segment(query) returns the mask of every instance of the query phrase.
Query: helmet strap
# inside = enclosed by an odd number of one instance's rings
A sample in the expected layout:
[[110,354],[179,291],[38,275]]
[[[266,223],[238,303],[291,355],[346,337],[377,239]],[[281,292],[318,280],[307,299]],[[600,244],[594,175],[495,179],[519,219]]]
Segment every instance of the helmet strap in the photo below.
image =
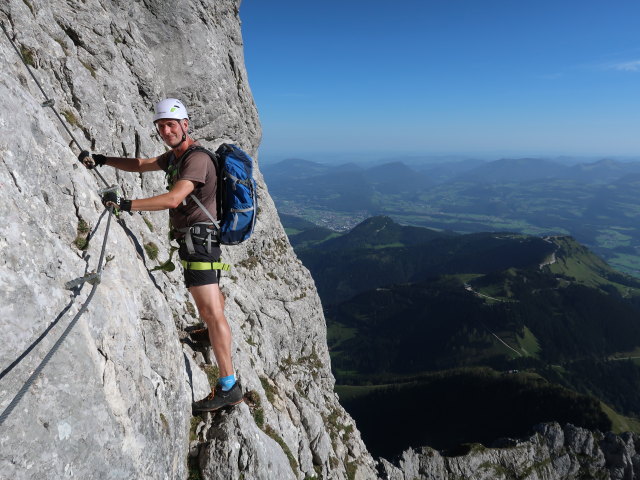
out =
[[180,126],[183,133],[181,141],[175,147],[171,147],[174,149],[179,147],[182,143],[186,141],[187,135],[186,137],[186,133],[183,127],[182,128],[182,123],[180,123]]

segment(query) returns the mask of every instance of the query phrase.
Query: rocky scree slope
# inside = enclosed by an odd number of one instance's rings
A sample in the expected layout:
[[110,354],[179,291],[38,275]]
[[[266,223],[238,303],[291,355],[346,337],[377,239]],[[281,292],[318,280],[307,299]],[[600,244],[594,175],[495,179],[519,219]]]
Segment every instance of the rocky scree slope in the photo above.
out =
[[[339,405],[333,391],[323,314],[313,281],[291,249],[259,171],[260,216],[253,239],[240,246],[223,249],[224,260],[236,266],[222,281],[227,313],[234,336],[235,369],[248,393],[248,401],[227,412],[191,419],[191,401],[209,392],[208,373],[215,372],[211,353],[179,341],[185,328],[199,321],[181,280],[180,268],[173,272],[150,271],[169,257],[166,211],[121,216],[121,223],[112,222],[107,245],[107,261],[100,285],[86,312],[27,392],[0,427],[0,470],[5,478],[179,479],[189,476],[188,456],[195,456],[203,478],[301,479],[306,478],[375,478],[374,464],[350,418]],[[152,105],[165,96],[181,97],[191,111],[193,135],[209,147],[231,140],[255,156],[261,132],[244,65],[238,0],[194,0],[169,7],[164,1],[74,0],[6,0],[0,4],[0,19],[80,143],[96,152],[124,156],[153,156],[164,150],[151,125]],[[104,186],[76,161],[77,150],[51,110],[40,105],[45,100],[6,38],[0,39],[0,96],[3,100],[0,118],[0,315],[0,368],[5,369],[55,320],[59,320],[44,339],[0,381],[0,408],[4,411],[85,300],[91,285],[70,292],[63,284],[96,268],[107,221],[96,190]],[[165,192],[163,173],[134,174],[101,168],[107,182],[119,184],[127,198],[140,198]]]

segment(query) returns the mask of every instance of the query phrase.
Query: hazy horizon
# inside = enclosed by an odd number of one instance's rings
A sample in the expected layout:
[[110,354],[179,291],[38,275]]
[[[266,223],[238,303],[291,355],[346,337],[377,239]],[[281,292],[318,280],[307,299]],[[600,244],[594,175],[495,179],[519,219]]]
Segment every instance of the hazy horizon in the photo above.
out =
[[488,162],[506,159],[519,159],[528,158],[555,161],[568,164],[591,163],[603,160],[614,160],[624,162],[631,162],[640,161],[640,155],[584,155],[522,154],[509,152],[489,154],[459,153],[432,153],[426,152],[422,153],[380,152],[318,152],[296,153],[291,154],[267,152],[260,151],[258,158],[262,165],[275,164],[287,160],[296,159],[329,164],[359,163],[366,164],[399,161],[410,164],[454,162],[468,160],[479,160]]

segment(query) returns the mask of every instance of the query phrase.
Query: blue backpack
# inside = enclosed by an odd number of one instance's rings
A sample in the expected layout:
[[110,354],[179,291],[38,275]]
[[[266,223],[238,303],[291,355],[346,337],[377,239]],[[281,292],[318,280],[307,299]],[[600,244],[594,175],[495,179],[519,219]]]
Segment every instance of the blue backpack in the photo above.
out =
[[[250,237],[255,225],[257,213],[257,189],[253,174],[253,159],[237,146],[230,144],[223,144],[213,153],[200,146],[193,146],[183,155],[183,159],[193,152],[198,151],[206,153],[210,156],[216,167],[218,183],[217,190],[217,218],[213,216],[197,198],[194,194],[189,195],[216,226],[218,241],[224,245],[237,245]],[[187,243],[191,243],[191,239],[187,238]],[[189,231],[187,237],[191,236]]]
[[257,190],[256,183],[253,177],[253,159],[237,146],[230,144],[223,144],[216,150],[218,179],[220,231],[220,243],[226,245],[236,245],[248,239],[253,232],[257,215]]

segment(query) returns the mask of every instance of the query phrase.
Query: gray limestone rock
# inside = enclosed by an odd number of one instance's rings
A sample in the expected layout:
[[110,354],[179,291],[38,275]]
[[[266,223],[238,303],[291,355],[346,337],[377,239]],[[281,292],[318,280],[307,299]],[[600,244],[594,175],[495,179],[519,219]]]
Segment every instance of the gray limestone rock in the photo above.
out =
[[[298,465],[291,451],[282,439],[267,429],[267,434],[255,424],[250,413],[248,405],[241,405],[232,411],[216,413],[213,422],[220,427],[210,429],[207,444],[203,447],[200,456],[204,478],[238,478],[242,476],[258,480],[268,480],[276,478],[285,480],[297,478]],[[215,458],[222,463],[217,464],[209,460]]]
[[638,451],[636,447],[639,438],[634,434],[624,434],[619,436],[609,433],[605,435],[568,424],[563,427],[556,423],[537,425],[534,434],[526,439],[500,442],[502,448],[487,448],[481,445],[471,445],[467,453],[453,457],[446,457],[431,449],[425,448],[419,450],[409,449],[393,464],[381,458],[378,467],[380,478],[386,480],[517,480],[539,480],[620,479],[631,480],[640,478],[637,466]]
[[[242,246],[223,248],[223,259],[235,266],[221,282],[232,332],[235,369],[247,393],[247,403],[227,412],[191,418],[191,402],[208,394],[214,362],[211,351],[181,342],[186,327],[198,323],[192,301],[183,286],[180,272],[151,271],[170,257],[166,212],[148,212],[112,219],[106,245],[107,258],[101,280],[88,307],[61,346],[0,426],[0,470],[5,478],[187,479],[189,459],[196,456],[204,478],[375,478],[375,464],[333,392],[324,318],[313,280],[292,251],[258,168],[260,209],[254,236]],[[173,5],[157,0],[6,0],[0,4],[0,18],[81,148],[108,155],[152,157],[165,150],[150,121],[154,103],[167,95],[180,97],[189,109],[194,137],[210,148],[229,140],[256,157],[262,131],[245,72],[238,0],[195,0]],[[96,269],[107,222],[98,192],[103,182],[77,162],[78,149],[51,109],[40,106],[45,98],[5,37],[0,40],[0,93],[3,103],[0,118],[0,291],[0,368],[5,369],[51,327],[47,335],[0,382],[0,410],[6,409],[90,294],[91,284],[70,292],[64,284]],[[143,198],[165,192],[163,173],[133,174],[104,167],[99,170],[109,184],[119,184],[126,198]]]
[[[152,270],[170,257],[166,212],[148,212],[112,219],[106,244],[106,260],[101,280],[85,312],[41,372],[39,366],[91,293],[90,283],[70,291],[65,284],[97,269],[108,220],[98,194],[102,181],[77,163],[78,150],[52,110],[41,105],[45,98],[5,37],[0,40],[0,132],[0,340],[0,438],[0,470],[2,478],[21,479],[97,478],[104,479],[185,479],[196,464],[204,478],[392,480],[638,478],[640,459],[637,435],[603,435],[570,426],[544,425],[529,438],[495,450],[476,445],[465,455],[449,458],[427,447],[407,450],[396,463],[372,460],[353,422],[340,405],[334,392],[321,305],[312,279],[293,252],[258,168],[260,209],[254,237],[240,246],[223,248],[223,259],[235,266],[220,282],[232,331],[235,368],[246,392],[245,403],[227,411],[192,418],[191,402],[206,395],[216,375],[211,350],[183,342],[185,328],[199,322],[179,270],[166,272]],[[261,132],[244,65],[238,0],[192,0],[175,5],[159,0],[6,0],[0,4],[0,19],[81,147],[109,155],[151,157],[165,150],[150,122],[153,104],[162,97],[179,96],[189,108],[194,136],[212,149],[225,140],[238,144],[256,158]],[[109,184],[118,184],[127,198],[144,198],[166,191],[162,173],[132,174],[104,167],[99,170]],[[18,395],[29,377],[34,376],[23,398]],[[8,367],[24,353],[22,361],[9,371]]]

